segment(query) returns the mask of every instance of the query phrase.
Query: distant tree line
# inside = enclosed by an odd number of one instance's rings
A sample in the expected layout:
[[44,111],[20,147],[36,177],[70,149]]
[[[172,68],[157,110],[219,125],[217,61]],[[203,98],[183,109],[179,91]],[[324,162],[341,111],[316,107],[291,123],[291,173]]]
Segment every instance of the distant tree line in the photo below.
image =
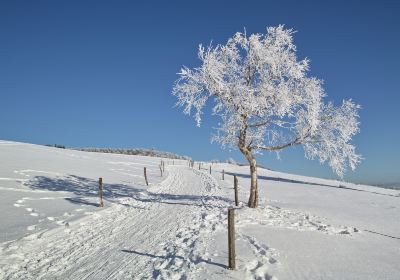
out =
[[191,158],[187,156],[181,156],[171,152],[161,151],[153,149],[133,148],[128,148],[130,149],[124,148],[74,148],[74,150],[84,151],[89,152],[112,153],[115,154],[136,155],[167,158],[174,159],[191,160]]
[[53,147],[64,149],[67,148],[63,145],[55,144],[47,144],[44,146]]

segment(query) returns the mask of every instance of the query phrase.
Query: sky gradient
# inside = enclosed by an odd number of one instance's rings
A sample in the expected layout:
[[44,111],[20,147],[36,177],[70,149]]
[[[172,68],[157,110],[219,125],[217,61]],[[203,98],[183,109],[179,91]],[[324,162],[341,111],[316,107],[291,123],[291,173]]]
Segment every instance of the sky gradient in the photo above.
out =
[[[300,59],[307,57],[312,61],[310,74],[324,80],[327,99],[338,105],[344,99],[351,98],[361,106],[361,132],[353,141],[365,159],[356,171],[346,173],[345,180],[372,184],[400,182],[399,162],[400,150],[398,143],[400,136],[398,107],[400,103],[399,86],[400,69],[399,6],[395,1],[300,1],[145,1],[140,4],[135,1],[0,1],[0,139],[42,144],[55,143],[73,147],[136,147],[156,148],[191,156],[197,160],[226,159],[231,157],[244,163],[244,159],[238,151],[221,150],[218,145],[210,143],[211,132],[219,120],[206,113],[201,127],[197,128],[193,119],[184,115],[181,109],[174,107],[175,99],[170,93],[182,65],[198,67],[197,50],[199,44],[224,43],[236,32],[246,29],[247,33],[264,33],[266,27],[281,24],[298,31],[294,37]],[[276,170],[328,178],[336,178],[328,166],[322,166],[316,161],[305,160],[301,147],[283,150],[280,161],[273,152],[258,157],[259,163]]]

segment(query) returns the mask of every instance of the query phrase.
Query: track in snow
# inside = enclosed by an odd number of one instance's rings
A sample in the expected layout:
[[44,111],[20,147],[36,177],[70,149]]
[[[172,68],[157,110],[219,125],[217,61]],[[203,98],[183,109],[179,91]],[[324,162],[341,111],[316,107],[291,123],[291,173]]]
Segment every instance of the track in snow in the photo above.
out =
[[0,278],[13,279],[144,279],[152,278],[163,279],[183,279],[198,272],[197,264],[204,263],[224,268],[224,264],[214,263],[206,257],[207,238],[210,233],[222,226],[226,209],[230,203],[219,195],[219,186],[213,178],[202,172],[183,167],[173,167],[169,168],[169,176],[165,181],[138,194],[135,198],[119,198],[120,203],[72,223],[68,226],[32,235],[3,249],[1,263]]

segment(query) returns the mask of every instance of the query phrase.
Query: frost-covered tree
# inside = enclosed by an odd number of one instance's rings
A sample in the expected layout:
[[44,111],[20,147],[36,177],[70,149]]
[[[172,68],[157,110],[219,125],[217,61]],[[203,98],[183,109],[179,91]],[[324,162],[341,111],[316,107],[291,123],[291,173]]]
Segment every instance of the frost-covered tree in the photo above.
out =
[[359,106],[349,100],[344,100],[340,107],[336,107],[331,103],[324,103],[325,94],[321,80],[308,75],[309,59],[298,60],[296,53],[296,47],[293,42],[293,30],[280,25],[276,27],[268,27],[265,34],[253,34],[249,36],[244,33],[237,33],[224,45],[210,46],[205,48],[200,44],[198,54],[202,66],[192,69],[183,66],[173,89],[173,95],[177,97],[177,105],[184,107],[184,113],[189,115],[194,108],[194,117],[199,127],[201,122],[202,110],[209,98],[214,99],[213,114],[220,116],[222,120],[212,139],[223,147],[238,148],[250,164],[251,186],[248,205],[253,208],[258,206],[257,167],[255,155],[263,150],[278,151],[291,146],[302,145],[307,159],[318,158],[321,163],[327,162],[336,174],[341,177],[349,166],[353,171],[362,158],[355,152],[355,148],[350,142],[353,136],[359,131],[358,112]]

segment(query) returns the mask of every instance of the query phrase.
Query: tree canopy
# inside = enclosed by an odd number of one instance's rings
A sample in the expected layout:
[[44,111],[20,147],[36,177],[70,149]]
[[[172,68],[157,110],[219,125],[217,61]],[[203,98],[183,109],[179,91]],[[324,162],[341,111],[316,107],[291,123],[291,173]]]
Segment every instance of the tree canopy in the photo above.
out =
[[198,126],[201,124],[202,110],[209,98],[213,101],[213,114],[223,119],[212,138],[223,147],[239,148],[245,155],[244,150],[252,155],[262,150],[277,151],[291,146],[302,145],[307,159],[318,159],[322,163],[327,162],[334,172],[342,177],[349,166],[353,171],[362,158],[355,152],[355,148],[351,141],[353,136],[359,132],[358,111],[360,107],[351,100],[344,100],[340,106],[336,107],[330,102],[323,102],[326,97],[322,80],[309,75],[310,61],[306,58],[298,60],[293,38],[294,30],[282,26],[268,27],[265,34],[255,34],[237,33],[223,45],[199,46],[198,56],[201,62],[199,67],[191,69],[183,66],[173,89],[173,95],[177,97],[179,106],[183,106],[185,115],[193,113]]

